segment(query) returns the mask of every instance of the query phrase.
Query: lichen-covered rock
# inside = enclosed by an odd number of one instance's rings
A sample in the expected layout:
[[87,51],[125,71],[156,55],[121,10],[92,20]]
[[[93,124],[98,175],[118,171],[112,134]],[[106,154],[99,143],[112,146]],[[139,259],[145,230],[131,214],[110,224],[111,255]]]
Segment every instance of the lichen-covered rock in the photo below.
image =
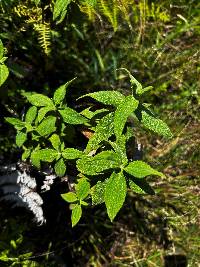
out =
[[24,170],[18,170],[16,164],[0,167],[0,201],[4,201],[13,203],[11,207],[13,208],[18,207],[23,207],[32,212],[34,216],[35,221],[39,224],[44,224],[45,220],[42,207],[43,201],[40,195],[36,191],[37,184],[35,178],[30,176],[30,174]]

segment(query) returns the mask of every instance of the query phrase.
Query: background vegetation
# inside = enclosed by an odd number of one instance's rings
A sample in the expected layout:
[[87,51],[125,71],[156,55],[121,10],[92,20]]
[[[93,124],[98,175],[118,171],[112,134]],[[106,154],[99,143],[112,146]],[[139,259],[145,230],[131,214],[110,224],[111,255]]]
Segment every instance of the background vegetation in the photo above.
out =
[[[126,94],[129,87],[128,80],[115,69],[122,67],[127,68],[143,85],[153,85],[148,101],[155,105],[157,113],[170,125],[175,137],[169,142],[156,136],[147,135],[140,131],[136,133],[142,145],[145,159],[162,169],[167,176],[166,180],[150,179],[150,183],[156,190],[157,196],[139,196],[133,193],[113,224],[108,221],[106,215],[98,207],[88,212],[77,227],[71,230],[70,223],[70,213],[66,204],[60,198],[58,191],[60,184],[56,183],[50,191],[42,196],[48,204],[46,208],[47,225],[40,227],[31,223],[31,215],[18,211],[10,211],[5,204],[0,206],[0,257],[2,266],[46,266],[162,266],[179,266],[174,262],[170,265],[169,261],[174,259],[180,263],[186,256],[189,266],[199,266],[200,258],[198,249],[200,245],[199,214],[199,194],[200,190],[198,181],[200,173],[199,158],[200,133],[199,120],[200,108],[199,85],[199,61],[200,5],[199,1],[172,0],[156,1],[138,0],[140,1],[112,0],[69,1],[67,9],[60,13],[56,10],[54,1],[39,1],[1,0],[0,5],[0,37],[5,47],[6,63],[10,71],[9,77],[0,90],[0,161],[1,165],[17,161],[20,157],[20,151],[14,144],[15,131],[4,120],[5,116],[21,117],[26,109],[23,93],[31,91],[51,95],[58,86],[77,76],[71,88],[70,102],[73,107],[80,108],[74,99],[85,93],[99,90],[116,89]],[[177,255],[173,259],[170,255]]]

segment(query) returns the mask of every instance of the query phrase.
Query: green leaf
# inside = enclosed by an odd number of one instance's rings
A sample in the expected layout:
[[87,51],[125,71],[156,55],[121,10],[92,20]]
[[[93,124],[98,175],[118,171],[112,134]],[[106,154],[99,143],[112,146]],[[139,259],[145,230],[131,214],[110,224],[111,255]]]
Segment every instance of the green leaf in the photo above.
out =
[[0,38],[0,59],[2,59],[4,54],[4,49],[3,44]]
[[114,126],[113,122],[114,118],[114,114],[113,112],[108,114],[101,119],[96,127],[95,132],[91,138],[89,140],[86,148],[86,152],[91,152],[89,151],[96,150],[99,146],[99,144],[103,141],[107,141],[110,136],[114,133]]
[[11,240],[10,243],[11,247],[15,249],[17,249],[17,246],[15,240]]
[[40,3],[40,0],[33,0],[33,2],[37,5],[41,4]]
[[26,133],[30,132],[34,130],[33,126],[29,123],[25,123],[26,131]]
[[77,186],[76,184],[75,187],[77,196],[79,200],[83,200],[84,199],[88,196],[90,189],[90,184],[87,180],[86,178],[81,178],[78,182]]
[[93,157],[95,160],[109,160],[114,161],[120,165],[121,163],[120,159],[118,155],[118,154],[111,150],[106,150],[104,151],[103,151],[99,153]]
[[88,206],[88,203],[82,200],[80,201],[80,205],[87,206]]
[[28,157],[29,159],[30,153],[31,155],[31,150],[29,149],[27,149],[23,152],[22,157],[22,161],[25,161]]
[[105,71],[105,67],[103,59],[100,53],[97,49],[95,49],[95,53],[99,64],[100,69],[103,73]]
[[98,115],[109,111],[108,109],[100,109],[93,111],[89,110],[92,108],[90,107],[88,108],[87,108],[80,112],[82,113],[79,113],[89,119],[92,119],[93,117]]
[[33,105],[34,105],[38,107],[47,106],[51,106],[53,110],[54,109],[54,105],[52,100],[48,97],[42,94],[24,94],[29,102]]
[[60,138],[57,134],[53,134],[49,139],[54,149],[59,150],[60,150],[61,143]]
[[61,22],[64,18],[66,14],[66,11],[68,6],[72,0],[56,0],[53,11],[53,20],[55,20],[59,18],[60,16],[60,21],[58,22]]
[[116,161],[109,159],[104,159],[92,157],[87,156],[89,157],[84,157],[78,160],[77,163],[77,169],[82,173],[88,175],[96,175],[103,172],[103,171],[115,168],[119,168],[119,163]]
[[40,162],[40,158],[39,155],[38,150],[36,150],[32,152],[30,158],[32,165],[38,168],[39,170],[40,168],[40,164],[41,166]]
[[171,131],[165,122],[164,122],[160,119],[158,119],[151,115],[145,111],[142,111],[142,119],[141,121],[145,127],[167,138],[172,138],[173,136],[172,132]]
[[22,132],[18,132],[16,136],[16,145],[19,147],[21,147],[27,139],[27,134]]
[[123,164],[126,164],[128,161],[126,153],[126,141],[127,139],[125,135],[120,135],[122,136],[119,136],[117,140],[115,141],[117,142],[110,142],[110,143],[120,159]]
[[58,152],[57,151],[53,149],[50,149],[46,148],[48,149],[43,149],[36,151],[37,157],[41,160],[46,162],[50,162],[54,161],[57,157],[58,156]]
[[154,88],[152,87],[154,86],[148,86],[144,88],[143,87],[142,91],[138,91],[137,94],[141,95],[142,94]]
[[132,86],[131,86],[133,89],[133,85],[136,85],[136,93],[137,95],[141,95],[147,91],[148,91],[154,87],[150,86],[147,87],[143,88],[142,89],[142,84],[133,77],[133,75],[131,75],[131,73],[125,68],[121,68],[119,69],[124,70],[128,73],[130,80],[130,82]]
[[66,93],[66,91],[67,83],[65,84],[60,86],[55,92],[53,98],[54,102],[56,105],[61,104],[65,97]]
[[8,117],[6,117],[5,120],[9,123],[13,125],[17,130],[23,130],[21,129],[25,128],[25,123],[20,120],[16,118]]
[[133,179],[129,179],[129,185],[132,191],[139,194],[147,194],[154,195],[155,193],[154,191],[150,186],[145,180],[146,179],[140,180],[136,179],[132,178]]
[[19,259],[15,258],[10,258],[6,255],[9,254],[9,250],[5,250],[1,252],[0,255],[0,261],[7,262],[9,262],[11,259],[14,260],[12,259],[17,260]]
[[79,114],[79,113],[72,109],[68,107],[67,107],[63,110],[59,110],[60,113],[65,123],[76,125],[77,124],[84,124],[88,122],[88,120]]
[[39,134],[33,131],[32,133],[31,131],[31,137],[32,141],[36,141],[39,145],[40,141],[39,138],[40,140],[40,136],[38,135]]
[[45,136],[50,134],[56,130],[55,124],[56,120],[57,119],[53,116],[48,116],[50,117],[45,118],[39,125],[36,130],[41,136]]
[[73,210],[73,207],[74,209],[77,205],[77,203],[73,203],[69,205],[69,209],[72,210]]
[[73,148],[67,148],[63,150],[62,153],[63,158],[68,159],[72,159],[70,160],[75,159],[81,158],[84,154],[83,153],[83,152]]
[[35,120],[37,113],[37,107],[33,106],[29,108],[26,114],[25,118],[25,122],[30,123],[30,124]]
[[56,163],[54,167],[55,171],[58,176],[63,177],[65,174],[66,170],[66,166],[64,162],[63,158],[60,158]]
[[72,226],[73,227],[78,223],[82,215],[82,209],[80,205],[75,205],[77,206],[73,207],[71,216]]
[[93,157],[89,157],[96,160],[97,159],[113,160],[118,160],[116,153],[112,150],[107,150],[103,151],[99,153]]
[[64,99],[66,94],[66,90],[68,87],[76,78],[75,78],[60,86],[55,92],[53,98],[54,102],[56,105],[61,104]]
[[61,194],[61,197],[67,202],[72,203],[78,200],[77,197],[77,195],[76,194],[72,192],[67,192],[69,193]]
[[105,201],[104,200],[105,191],[107,180],[106,180],[102,182],[100,181],[98,181],[96,185],[92,187],[90,192],[92,197],[92,205],[96,205],[101,204]]
[[117,138],[122,134],[124,127],[129,116],[137,109],[139,101],[134,98],[134,97],[130,95],[125,98],[123,102],[121,102],[119,106],[118,106],[114,116],[114,131]]
[[90,97],[106,105],[112,105],[117,107],[125,98],[125,96],[119,92],[117,91],[97,91],[99,92],[90,93],[83,96],[78,99],[85,97]]
[[105,191],[105,195],[104,197],[108,215],[111,221],[113,221],[115,217],[121,208],[125,200],[127,190],[126,181],[124,176],[122,172],[118,173],[113,172],[110,178],[108,178],[106,185]]
[[65,144],[66,143],[62,142],[60,148],[61,151],[63,152],[65,148]]
[[143,178],[149,175],[156,175],[161,177],[165,177],[166,176],[162,173],[152,168],[151,166],[144,162],[137,160],[139,161],[134,161],[130,163],[129,164],[124,170],[128,173],[132,175],[137,178]]
[[[4,64],[4,63],[7,59],[7,57],[4,57],[0,59],[0,64]],[[10,67],[9,69],[11,69]]]
[[50,106],[45,106],[47,107],[43,107],[39,109],[38,114],[38,121],[41,122],[45,116],[49,111],[53,111],[54,109],[54,107]]
[[9,71],[6,65],[4,64],[0,64],[0,86],[2,86],[2,85],[6,80],[9,74]]

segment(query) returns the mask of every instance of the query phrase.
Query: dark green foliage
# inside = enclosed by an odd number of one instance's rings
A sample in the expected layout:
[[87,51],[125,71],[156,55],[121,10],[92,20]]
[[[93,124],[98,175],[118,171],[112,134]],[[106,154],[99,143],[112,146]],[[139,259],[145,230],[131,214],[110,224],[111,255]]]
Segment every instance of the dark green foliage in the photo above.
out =
[[[22,155],[22,159],[40,168],[47,164],[52,166],[59,177],[69,174],[75,176],[79,173],[75,166],[86,169],[84,162],[89,159],[90,166],[100,161],[106,164],[91,175],[76,176],[75,184],[83,180],[90,184],[90,191],[83,200],[78,199],[76,189],[72,187],[67,194],[75,194],[66,198],[73,212],[73,226],[77,223],[83,213],[81,224],[74,229],[72,242],[70,246],[76,266],[92,265],[97,266],[109,265],[114,266],[163,266],[162,254],[178,252],[187,254],[189,266],[198,266],[199,262],[198,216],[199,204],[198,198],[199,156],[199,52],[199,1],[135,1],[119,0],[100,1],[77,1],[1,0],[0,5],[0,38],[4,46],[0,42],[0,117],[0,159],[1,163],[14,162]],[[118,179],[123,167],[129,195],[122,210],[111,226],[107,220],[102,206],[91,208],[86,207],[87,203],[95,205],[104,203],[106,184],[112,173],[116,173],[116,177],[124,186],[123,179]],[[162,169],[166,177],[153,176],[137,178],[131,175],[131,170],[138,176],[137,171],[127,164],[139,162],[135,150],[135,140],[132,135],[143,145],[145,157],[143,163],[148,162],[157,169]],[[15,250],[1,250],[6,256],[15,259],[6,263],[9,267],[14,261],[19,265],[17,257],[31,251],[38,256],[41,252],[50,253],[59,247],[60,254],[69,235],[65,235],[64,242],[54,241],[55,247],[38,249],[38,243],[33,250],[29,243],[20,251],[20,246]],[[123,119],[116,112],[127,97],[141,100],[133,116],[126,107]],[[124,190],[113,214],[108,198],[106,206],[112,220],[124,200]],[[17,134],[4,120],[4,116],[16,128]],[[145,103],[151,103],[155,112],[161,119],[156,118],[151,107]],[[63,229],[58,218],[57,224],[63,236]],[[28,99],[34,101],[35,94],[35,106],[29,106]],[[65,208],[62,222],[68,221]],[[57,208],[51,198],[52,210]],[[47,257],[44,264],[51,266]],[[148,167],[145,171],[156,172]],[[126,73],[132,83],[130,87]],[[68,87],[76,75],[76,80]],[[169,129],[173,129],[174,137],[172,135]],[[153,131],[158,134],[149,135]],[[166,121],[169,127],[160,119]],[[130,132],[130,126],[135,130]],[[135,159],[130,163],[130,157]],[[145,132],[140,126],[149,131]],[[59,263],[52,263],[53,267]],[[116,120],[120,126],[115,125]],[[64,185],[66,193],[68,188]]]
[[[73,109],[68,107],[65,102],[66,88],[70,81],[56,90],[52,100],[45,95],[37,94],[27,94],[26,98],[33,106],[29,108],[25,116],[25,121],[21,121],[13,118],[5,118],[9,123],[13,124],[17,131],[16,140],[16,144],[24,150],[22,158],[30,159],[33,165],[40,168],[42,162],[54,163],[54,170],[57,175],[63,177],[67,171],[68,160],[77,160],[74,166],[79,173],[77,177],[76,194],[81,203],[72,206],[72,226],[76,225],[80,219],[82,214],[82,209],[81,205],[87,205],[87,202],[82,202],[88,195],[92,195],[92,199],[104,199],[108,214],[112,222],[124,202],[127,191],[126,178],[126,173],[140,179],[150,175],[164,176],[163,174],[155,170],[143,161],[131,161],[126,154],[126,143],[130,136],[126,137],[123,133],[125,127],[126,132],[128,118],[141,112],[142,105],[133,95],[125,96],[114,91],[103,91],[87,95],[102,103],[111,107],[107,109],[108,114],[104,115],[100,120],[93,117],[89,120]],[[82,147],[82,151],[72,148],[66,148],[67,143],[61,141],[63,133],[63,125],[73,124],[72,125],[82,124],[89,130],[95,131],[93,135],[86,146],[86,148]],[[90,193],[90,188],[95,185],[90,176],[98,176],[100,173],[104,178],[98,181],[101,182],[106,179],[105,192],[103,190],[101,195],[97,192],[98,196],[95,196],[96,189]],[[150,129],[156,132],[163,134],[163,130],[159,130],[165,124],[160,120],[156,121],[155,117],[148,117],[149,125],[153,125]],[[52,115],[46,115],[42,118],[37,108],[46,106],[50,109],[47,111],[52,113]],[[71,195],[62,195],[65,200],[72,202]],[[107,141],[115,150],[110,150],[104,145]],[[92,204],[101,202],[97,200]],[[135,186],[130,186],[133,191]],[[79,177],[87,176],[84,178],[79,179]],[[109,103],[110,95],[112,100]],[[111,171],[111,175],[106,173]],[[38,117],[40,115],[40,123]],[[25,132],[21,132],[25,128]]]

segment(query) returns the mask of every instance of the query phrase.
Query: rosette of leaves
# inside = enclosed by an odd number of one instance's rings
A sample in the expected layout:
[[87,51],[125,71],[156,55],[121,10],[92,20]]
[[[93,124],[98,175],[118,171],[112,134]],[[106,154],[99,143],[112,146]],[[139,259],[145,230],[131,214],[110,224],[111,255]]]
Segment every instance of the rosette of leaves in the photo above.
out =
[[[149,108],[147,104],[141,102],[141,95],[151,89],[151,87],[143,88],[141,84],[125,69],[130,77],[131,89],[131,94],[126,96],[116,91],[101,91],[87,94],[79,98],[88,97],[100,103],[101,108],[94,110],[94,106],[85,109],[79,113],[67,106],[64,102],[67,87],[71,81],[56,90],[52,99],[39,94],[31,94],[26,95],[27,99],[33,106],[36,115],[34,115],[34,131],[40,136],[48,142],[41,144],[34,134],[37,146],[31,153],[30,157],[33,164],[39,167],[42,160],[54,165],[54,170],[59,176],[63,176],[66,172],[66,161],[73,160],[74,164],[74,169],[79,173],[76,179],[75,191],[62,194],[62,198],[69,203],[72,210],[72,226],[76,225],[82,216],[82,208],[91,202],[94,205],[105,203],[108,215],[112,222],[123,205],[125,200],[128,188],[139,194],[155,194],[146,179],[148,176],[155,175],[162,178],[165,175],[156,170],[142,160],[134,160],[127,153],[128,143],[131,138],[134,138],[134,132],[128,125],[129,119],[136,120],[144,127],[167,138],[172,137],[172,133],[166,123],[156,117]],[[62,140],[62,133],[56,125],[64,123],[65,124],[79,125],[82,124],[86,129],[92,133],[85,148],[80,151],[77,147],[73,148],[65,148],[66,144]],[[26,113],[25,122],[21,122],[13,123],[12,118],[6,119],[13,124],[19,133],[22,129],[27,128],[26,124],[33,122]]]

